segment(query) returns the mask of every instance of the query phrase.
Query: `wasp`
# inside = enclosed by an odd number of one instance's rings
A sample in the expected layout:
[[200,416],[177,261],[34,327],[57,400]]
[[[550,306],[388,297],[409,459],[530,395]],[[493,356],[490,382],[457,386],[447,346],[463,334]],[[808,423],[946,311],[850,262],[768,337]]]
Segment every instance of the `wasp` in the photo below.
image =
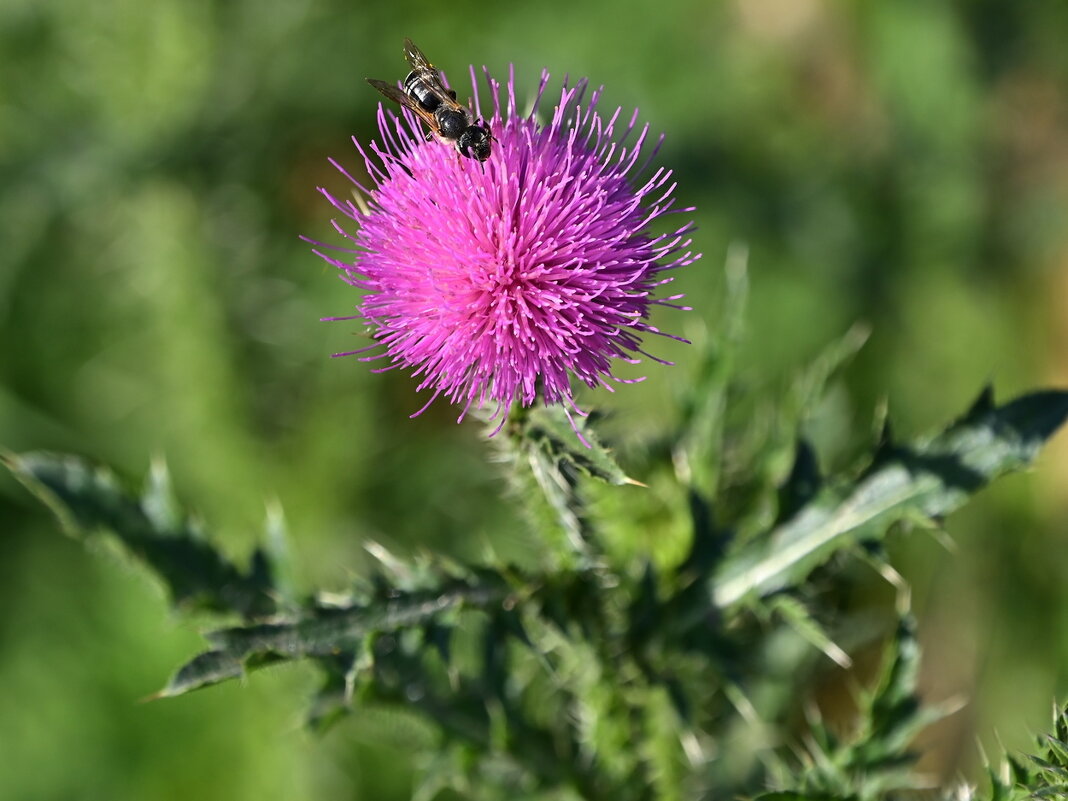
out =
[[407,37],[404,42],[404,55],[411,68],[401,88],[376,79],[367,79],[368,83],[388,98],[411,110],[429,127],[432,134],[442,141],[452,143],[461,155],[483,162],[489,159],[493,137],[489,124],[482,120],[475,123],[471,112],[456,101],[456,92],[446,87],[439,72],[418,47]]

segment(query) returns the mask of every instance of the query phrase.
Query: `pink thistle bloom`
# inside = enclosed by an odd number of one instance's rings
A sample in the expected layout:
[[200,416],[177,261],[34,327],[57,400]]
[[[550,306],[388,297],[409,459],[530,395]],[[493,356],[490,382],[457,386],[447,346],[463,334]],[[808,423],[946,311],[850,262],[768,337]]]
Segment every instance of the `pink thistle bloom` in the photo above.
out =
[[[353,235],[334,220],[334,227],[353,244],[343,248],[313,243],[345,254],[316,253],[339,269],[343,280],[365,292],[354,316],[328,319],[359,319],[370,327],[376,345],[336,356],[382,352],[361,359],[388,359],[385,369],[408,368],[431,397],[415,417],[440,396],[461,408],[460,421],[472,407],[494,406],[491,417],[503,424],[515,403],[528,407],[540,399],[581,414],[573,399],[574,380],[591,387],[630,382],[613,377],[613,360],[636,363],[639,355],[660,361],[640,348],[643,334],[663,334],[646,321],[652,305],[676,306],[681,294],[655,300],[654,291],[673,280],[668,272],[700,258],[689,250],[691,221],[656,235],[649,228],[666,215],[694,209],[674,209],[672,171],[662,168],[646,174],[660,143],[647,145],[648,124],[635,134],[637,110],[618,133],[619,109],[605,120],[596,110],[600,89],[582,106],[586,83],[563,88],[548,125],[537,122],[537,109],[549,79],[544,71],[531,113],[517,113],[513,73],[508,74],[506,109],[500,105],[500,84],[486,74],[493,102],[491,156],[483,163],[460,157],[451,145],[426,138],[424,129],[409,111],[378,110],[380,142],[358,147],[373,184],[365,187],[333,162],[355,185],[354,200],[336,198],[320,189],[336,208],[359,227]],[[474,69],[470,69],[477,115],[481,116]]]

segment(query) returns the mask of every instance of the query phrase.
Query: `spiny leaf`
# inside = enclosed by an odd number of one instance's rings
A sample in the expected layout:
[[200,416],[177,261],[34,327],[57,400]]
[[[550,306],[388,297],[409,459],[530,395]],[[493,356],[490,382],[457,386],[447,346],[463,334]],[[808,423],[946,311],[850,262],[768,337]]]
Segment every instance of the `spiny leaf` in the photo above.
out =
[[619,485],[635,482],[628,478],[608,449],[603,446],[583,419],[574,415],[569,416],[561,405],[531,408],[521,420],[524,439],[536,446],[558,465],[568,465],[593,478],[610,484]]
[[581,418],[571,417],[561,406],[521,409],[514,414],[495,442],[500,461],[508,465],[514,495],[521,503],[536,531],[548,541],[554,563],[566,569],[599,563],[600,556],[596,533],[588,515],[580,484],[582,474],[612,485],[639,483],[626,476],[609,451],[599,443],[592,430]]
[[161,577],[176,607],[219,612],[235,611],[247,619],[265,618],[276,611],[271,565],[262,551],[255,554],[249,569],[243,572],[212,546],[178,508],[171,493],[166,470],[161,463],[154,465],[141,498],[126,488],[110,470],[77,457],[40,452],[3,455],[3,461],[16,478],[52,510],[71,537],[84,538],[100,531],[116,536],[134,556],[144,562]]
[[903,615],[894,636],[887,645],[881,674],[873,690],[860,699],[859,710],[860,724],[854,732],[843,738],[838,737],[824,724],[816,723],[806,739],[806,748],[800,771],[789,779],[796,786],[783,788],[788,793],[797,792],[803,798],[820,797],[870,799],[882,798],[895,791],[918,788],[917,779],[911,769],[915,757],[908,749],[918,732],[948,712],[947,707],[922,707],[916,692],[919,653],[913,618]]
[[361,663],[361,657],[367,653],[367,647],[358,648],[319,658],[317,662],[324,675],[323,683],[313,700],[307,716],[307,723],[310,729],[317,733],[323,733],[349,712],[352,701],[357,674],[368,663]]
[[506,597],[508,590],[503,584],[481,585],[459,585],[436,592],[420,592],[400,595],[385,602],[336,608],[314,608],[299,619],[223,629],[208,633],[207,638],[214,648],[197,656],[181,668],[159,696],[166,697],[178,695],[242,675],[245,670],[277,661],[310,658],[329,658],[358,649],[368,635],[427,625],[439,616],[463,606],[481,607],[498,603]]
[[1000,407],[993,407],[986,395],[963,418],[938,436],[905,446],[886,446],[857,480],[829,485],[791,519],[749,542],[725,559],[710,586],[716,606],[725,607],[751,596],[762,596],[797,584],[834,553],[868,539],[881,538],[894,523],[917,517],[937,521],[963,504],[968,498],[992,480],[1027,465],[1068,415],[1068,391],[1042,391],[1025,396]]
[[906,614],[899,621],[895,635],[887,647],[882,674],[873,692],[862,700],[862,717],[866,724],[853,748],[853,762],[867,770],[876,765],[888,765],[899,762],[908,755],[906,750],[919,731],[955,710],[954,704],[922,706],[917,693],[920,653],[914,618]]
[[1026,760],[1008,759],[1007,765],[1011,779],[1007,782],[991,769],[992,795],[1014,799],[1018,797],[1068,799],[1068,705],[1059,709],[1054,707],[1052,732],[1037,739],[1038,753],[1028,756]]
[[239,677],[244,673],[243,661],[240,657],[225,651],[209,651],[200,654],[181,667],[163,690],[156,694],[151,698],[173,697],[195,689]]
[[769,602],[768,611],[779,614],[787,624],[806,640],[821,651],[830,659],[843,668],[851,667],[852,661],[847,653],[831,639],[800,600],[788,595],[776,595]]

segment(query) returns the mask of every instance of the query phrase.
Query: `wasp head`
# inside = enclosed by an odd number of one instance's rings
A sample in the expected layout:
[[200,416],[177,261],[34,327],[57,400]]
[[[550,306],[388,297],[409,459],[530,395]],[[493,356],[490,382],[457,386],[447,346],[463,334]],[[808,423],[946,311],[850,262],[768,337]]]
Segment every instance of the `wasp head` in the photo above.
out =
[[470,125],[461,133],[457,142],[457,148],[462,155],[469,158],[474,158],[481,162],[487,161],[491,153],[491,144],[493,138],[489,125],[482,120],[478,125]]

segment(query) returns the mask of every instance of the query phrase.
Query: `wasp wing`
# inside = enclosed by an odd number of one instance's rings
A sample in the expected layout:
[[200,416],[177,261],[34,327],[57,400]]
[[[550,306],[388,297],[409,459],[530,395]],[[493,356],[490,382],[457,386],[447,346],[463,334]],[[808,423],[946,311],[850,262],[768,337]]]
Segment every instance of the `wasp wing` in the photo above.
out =
[[468,111],[457,100],[457,94],[445,85],[441,72],[434,66],[420,49],[414,44],[410,38],[406,38],[404,42],[404,54],[413,72],[420,80],[425,88],[437,97],[441,104],[455,111],[464,112]]
[[367,82],[386,97],[398,103],[403,107],[412,111],[429,127],[432,132],[437,133],[438,127],[434,115],[420,105],[406,93],[397,86],[377,79],[367,78]]
[[405,38],[403,47],[405,57],[414,72],[425,74],[429,74],[437,76],[438,71],[419,48],[414,44],[410,38]]

